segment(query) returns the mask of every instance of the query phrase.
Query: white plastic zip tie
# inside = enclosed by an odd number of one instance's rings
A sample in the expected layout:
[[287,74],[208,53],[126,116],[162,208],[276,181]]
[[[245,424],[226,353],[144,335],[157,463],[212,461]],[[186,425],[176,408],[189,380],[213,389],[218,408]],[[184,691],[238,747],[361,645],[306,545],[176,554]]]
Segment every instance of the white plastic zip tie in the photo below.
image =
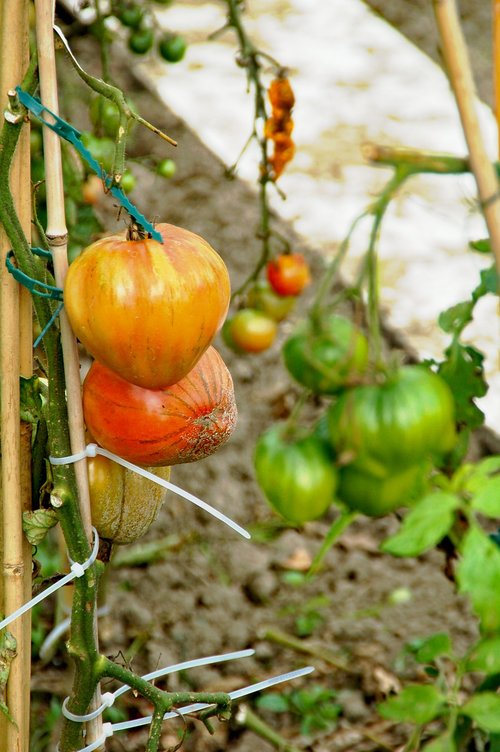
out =
[[[107,458],[171,491],[204,510],[231,528],[243,537],[247,539],[251,538],[250,533],[231,519],[221,512],[189,492],[170,482],[161,478],[105,449],[92,443],[87,445],[85,452],[85,456],[90,457],[94,457],[99,454]],[[81,453],[65,457],[49,457],[50,464],[68,464],[82,459]]]
[[[71,617],[69,616],[60,621],[46,636],[39,650],[39,655],[40,659],[45,660],[48,656],[53,646],[68,629],[69,629],[71,621]],[[101,617],[109,613],[109,606],[104,606],[97,609],[96,613],[97,617]]]
[[[304,668],[274,677],[229,693],[230,700],[238,699],[244,696],[257,692],[275,685],[295,679],[308,674],[314,671],[314,667],[310,666]],[[180,715],[184,715],[214,707],[214,704],[200,703],[195,703],[167,713],[163,717],[164,720],[176,718]],[[152,715],[134,720],[112,724],[113,728],[113,732],[117,732],[150,724],[152,720]],[[91,752],[86,748],[78,752]]]
[[[248,657],[254,654],[256,650],[250,649],[245,650],[194,659],[159,669],[145,675],[141,678],[147,681],[162,677],[175,672],[197,667],[205,665],[209,665],[236,659]],[[101,714],[107,707],[111,707],[117,698],[129,690],[130,686],[126,684],[113,692],[106,693],[102,695],[103,702],[100,707],[88,714],[84,715],[76,715],[67,709],[68,697],[63,701],[62,712],[65,717],[72,721],[79,722],[84,722],[92,720]]]
[[70,572],[26,603],[10,615],[4,618],[0,623],[0,631],[16,619],[21,616],[47,597],[76,578],[81,577],[84,573],[95,561],[97,556],[99,545],[99,537],[95,528],[92,528],[94,536],[94,543],[92,552],[89,558],[83,563],[71,562]]

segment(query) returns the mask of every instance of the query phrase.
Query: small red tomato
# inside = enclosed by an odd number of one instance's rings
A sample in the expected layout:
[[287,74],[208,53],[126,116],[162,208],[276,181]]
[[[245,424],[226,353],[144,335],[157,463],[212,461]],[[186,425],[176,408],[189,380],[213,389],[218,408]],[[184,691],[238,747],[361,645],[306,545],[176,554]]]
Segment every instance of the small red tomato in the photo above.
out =
[[236,424],[237,415],[232,378],[222,358],[213,347],[209,347],[189,373],[177,383],[162,389],[146,389],[129,383],[95,360],[83,383],[83,408],[85,423],[90,433],[101,446],[123,458],[139,465],[150,466],[163,466],[197,461],[213,453],[229,438]]
[[238,311],[227,323],[226,336],[226,343],[229,341],[233,347],[237,350],[250,353],[258,353],[270,348],[275,339],[277,332],[277,325],[275,321],[264,312],[249,308]]
[[298,253],[291,254],[282,254],[268,262],[266,271],[268,280],[270,284],[276,293],[283,296],[299,295],[311,280],[309,267],[303,255]]

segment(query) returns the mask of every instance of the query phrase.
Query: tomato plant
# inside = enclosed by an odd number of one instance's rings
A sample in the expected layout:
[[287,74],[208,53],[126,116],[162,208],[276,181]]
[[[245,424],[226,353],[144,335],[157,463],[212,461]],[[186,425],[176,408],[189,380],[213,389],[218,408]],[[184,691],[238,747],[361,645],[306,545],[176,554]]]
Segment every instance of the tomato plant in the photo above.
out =
[[276,321],[279,322],[286,318],[296,305],[297,297],[292,295],[285,296],[279,295],[274,291],[268,281],[260,279],[255,284],[249,291],[247,295],[248,307],[262,311]]
[[[166,494],[166,490],[154,482],[127,469],[100,454],[87,461],[89,483],[92,523],[102,538],[112,541],[116,544],[125,544],[133,542],[147,532],[157,515]],[[147,468],[160,478],[166,480],[170,479],[170,467]]]
[[85,423],[91,434],[102,447],[136,464],[148,466],[162,466],[196,461],[213,453],[228,439],[236,424],[237,413],[231,376],[221,357],[214,348],[210,347],[189,373],[177,383],[162,389],[145,389],[126,381],[95,360],[83,383],[83,406]]
[[301,523],[321,517],[333,502],[337,485],[337,472],[321,441],[314,435],[296,439],[289,439],[286,434],[287,426],[283,424],[276,424],[262,434],[256,444],[254,462],[257,480],[271,506],[282,516],[292,522]]
[[348,383],[354,383],[366,370],[368,363],[368,344],[366,338],[360,330],[345,317],[334,314],[330,314],[317,323],[307,319],[299,324],[284,344],[282,352],[286,368],[298,382],[318,394],[333,394]]
[[224,327],[224,338],[227,345],[240,352],[258,353],[268,349],[273,343],[276,337],[277,331],[277,326],[275,320],[262,311],[249,308],[245,308],[237,312],[232,318],[228,319]]
[[303,255],[298,253],[291,254],[281,254],[268,262],[266,269],[268,280],[273,289],[277,294],[285,296],[296,295],[301,293],[311,280],[309,267]]
[[190,371],[214,338],[224,319],[229,304],[230,288],[228,272],[222,259],[205,240],[187,230],[166,224],[156,226],[163,239],[163,245],[152,239],[133,240],[122,234],[98,240],[90,246],[71,264],[65,283],[65,305],[73,330],[82,343],[95,358],[128,381],[146,388],[160,388],[177,382]]
[[337,453],[350,453],[359,467],[373,472],[378,468],[402,469],[418,463],[423,459],[445,454],[453,448],[456,439],[453,396],[448,386],[439,376],[423,366],[404,366],[388,376],[383,383],[356,387],[341,395],[337,402],[329,408],[329,425],[331,441]]

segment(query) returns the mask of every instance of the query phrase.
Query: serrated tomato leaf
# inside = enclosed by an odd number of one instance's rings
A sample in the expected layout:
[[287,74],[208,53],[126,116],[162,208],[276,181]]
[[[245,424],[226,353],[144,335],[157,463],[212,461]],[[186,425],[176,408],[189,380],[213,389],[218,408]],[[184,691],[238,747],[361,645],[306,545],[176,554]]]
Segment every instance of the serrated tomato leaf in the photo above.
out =
[[381,544],[381,551],[397,556],[417,556],[434,547],[446,534],[454,523],[454,511],[460,506],[460,499],[453,494],[437,491],[426,496],[412,508],[403,521],[400,530],[393,536]]

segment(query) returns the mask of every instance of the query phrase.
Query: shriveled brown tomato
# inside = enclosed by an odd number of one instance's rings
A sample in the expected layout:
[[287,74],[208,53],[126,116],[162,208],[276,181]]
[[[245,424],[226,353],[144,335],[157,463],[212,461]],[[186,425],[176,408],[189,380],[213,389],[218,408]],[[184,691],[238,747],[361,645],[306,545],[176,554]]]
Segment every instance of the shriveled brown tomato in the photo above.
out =
[[186,377],[170,387],[156,390],[145,389],[127,382],[95,360],[83,383],[83,406],[85,423],[99,445],[125,459],[143,466],[163,466],[196,461],[213,453],[228,439],[236,424],[237,412],[231,375],[218,352],[211,346]]
[[[88,459],[88,470],[92,523],[101,537],[119,544],[131,543],[146,533],[156,517],[167,492],[163,487],[100,455]],[[170,479],[170,467],[147,468],[160,478],[166,480]]]
[[267,277],[270,284],[276,293],[284,296],[299,295],[311,280],[309,267],[303,255],[298,253],[282,254],[269,261],[266,268]]
[[156,227],[163,237],[163,245],[152,239],[131,240],[123,234],[101,239],[89,246],[72,264],[67,275],[64,293],[65,306],[73,330],[82,343],[95,358],[126,380],[145,388],[156,389],[176,383],[190,371],[211,343],[226,316],[230,295],[229,275],[223,260],[203,238],[187,230],[168,224],[161,224]]

